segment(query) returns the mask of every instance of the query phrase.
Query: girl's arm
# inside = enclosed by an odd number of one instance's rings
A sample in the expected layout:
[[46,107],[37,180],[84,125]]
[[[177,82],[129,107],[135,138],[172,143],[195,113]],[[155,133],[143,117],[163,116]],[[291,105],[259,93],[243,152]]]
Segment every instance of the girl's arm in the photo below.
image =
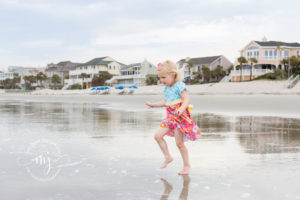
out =
[[177,114],[180,115],[186,110],[190,102],[190,99],[188,94],[186,90],[185,90],[181,92],[181,97],[183,101],[181,107],[177,110]]
[[153,103],[151,103],[147,101],[144,103],[151,108],[154,107],[165,107],[166,105],[165,106],[165,102],[163,99],[162,101]]

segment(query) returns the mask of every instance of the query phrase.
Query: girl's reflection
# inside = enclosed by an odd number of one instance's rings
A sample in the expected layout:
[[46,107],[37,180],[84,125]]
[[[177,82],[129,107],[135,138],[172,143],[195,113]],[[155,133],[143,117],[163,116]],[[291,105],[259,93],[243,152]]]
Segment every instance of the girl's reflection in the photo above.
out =
[[[189,175],[182,175],[183,180],[183,184],[181,193],[179,197],[179,200],[186,200],[188,195],[190,179]],[[163,194],[162,194],[160,199],[163,200],[167,200],[169,196],[169,195],[173,189],[173,186],[164,179],[162,177],[161,180],[163,182],[164,186],[164,190]]]

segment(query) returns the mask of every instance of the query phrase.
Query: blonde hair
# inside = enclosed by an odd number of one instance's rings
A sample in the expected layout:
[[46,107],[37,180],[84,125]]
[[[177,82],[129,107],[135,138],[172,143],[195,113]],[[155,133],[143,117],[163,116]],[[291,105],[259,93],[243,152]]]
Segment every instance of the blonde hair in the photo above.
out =
[[180,81],[180,76],[175,63],[169,60],[166,60],[166,61],[160,64],[157,69],[157,72],[170,73],[175,74],[175,82],[176,82]]

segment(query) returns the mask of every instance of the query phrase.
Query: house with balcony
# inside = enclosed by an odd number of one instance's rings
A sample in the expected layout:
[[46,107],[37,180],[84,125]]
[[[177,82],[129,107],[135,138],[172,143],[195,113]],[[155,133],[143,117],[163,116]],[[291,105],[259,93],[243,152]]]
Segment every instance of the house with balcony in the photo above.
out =
[[46,85],[47,87],[51,87],[53,85],[52,80],[53,75],[58,75],[60,79],[60,86],[63,87],[65,86],[65,80],[68,80],[70,75],[69,76],[69,72],[72,70],[75,70],[77,66],[81,64],[82,63],[74,63],[70,61],[63,61],[56,64],[51,63],[47,65],[45,72],[45,73],[47,77]]
[[[217,55],[219,56],[200,57],[192,58],[187,58],[179,60],[176,64],[184,71],[184,79],[188,78],[189,76],[193,74],[193,72],[201,71],[203,66],[204,66],[208,67],[211,71],[217,69],[215,68],[219,65],[223,67],[223,70],[227,70],[233,63],[230,62],[226,57],[222,55]],[[191,62],[192,62],[194,66],[190,69],[189,70],[188,63]]]
[[6,79],[12,79],[17,76],[15,75],[17,74],[10,72],[8,72],[0,71],[0,81],[4,81]]
[[[14,66],[9,66],[8,69],[9,73],[11,73],[15,74],[16,77],[19,76],[21,77],[20,84],[19,86],[22,88],[25,88],[25,82],[24,77],[27,76],[36,76],[39,72],[43,72],[44,73],[45,68],[30,67]],[[32,86],[37,86],[37,83],[33,83]]]
[[110,80],[106,81],[107,84],[114,85],[136,85],[141,86],[146,85],[146,79],[151,76],[156,76],[157,71],[157,67],[149,62],[145,59],[143,62],[139,63],[134,63],[129,65],[123,66],[120,70],[120,75],[116,76],[113,76]]
[[[80,84],[84,87],[82,88],[87,88],[91,87],[92,83],[92,80],[95,75],[99,75],[102,72],[106,71],[115,76],[120,74],[120,72],[121,66],[125,66],[125,65],[119,62],[108,56],[105,57],[95,58],[85,63],[78,65],[75,69],[70,71],[69,74],[69,79],[65,81],[65,85],[68,87],[74,84]],[[88,74],[86,75],[89,76],[83,79],[81,76],[82,73]]]
[[[292,56],[300,56],[300,44],[296,42],[292,43],[277,41],[269,41],[264,37],[262,41],[252,41],[245,46],[240,52],[241,52],[240,56],[247,58],[248,63],[244,64],[242,68],[242,80],[240,80],[241,69],[237,69],[240,65],[237,59],[234,64],[234,68],[229,75],[232,82],[241,81],[246,81],[250,80],[250,73],[252,73],[252,79],[258,77],[267,73],[273,72],[277,69],[284,69],[284,66],[280,63],[284,59],[288,59]],[[256,58],[257,63],[253,64],[253,68],[251,70],[251,63],[249,62],[250,58]],[[252,72],[249,71],[252,70]]]

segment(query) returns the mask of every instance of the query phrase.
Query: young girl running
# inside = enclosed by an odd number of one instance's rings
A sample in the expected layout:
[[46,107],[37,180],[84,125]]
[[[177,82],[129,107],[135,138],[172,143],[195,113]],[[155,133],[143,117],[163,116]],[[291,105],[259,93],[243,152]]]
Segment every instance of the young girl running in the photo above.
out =
[[161,82],[166,86],[164,89],[164,100],[155,103],[145,102],[150,108],[155,107],[166,107],[167,115],[156,132],[154,137],[158,144],[165,158],[165,160],[161,166],[161,168],[165,168],[173,159],[169,153],[166,141],[164,140],[164,136],[166,135],[175,137],[176,144],[181,154],[183,161],[183,169],[178,173],[179,175],[188,174],[191,166],[190,165],[188,154],[188,150],[184,144],[184,141],[190,140],[194,141],[200,137],[200,130],[196,124],[192,119],[188,108],[190,99],[185,85],[183,82],[179,81],[179,76],[176,65],[171,61],[168,60],[158,66],[158,76]]

